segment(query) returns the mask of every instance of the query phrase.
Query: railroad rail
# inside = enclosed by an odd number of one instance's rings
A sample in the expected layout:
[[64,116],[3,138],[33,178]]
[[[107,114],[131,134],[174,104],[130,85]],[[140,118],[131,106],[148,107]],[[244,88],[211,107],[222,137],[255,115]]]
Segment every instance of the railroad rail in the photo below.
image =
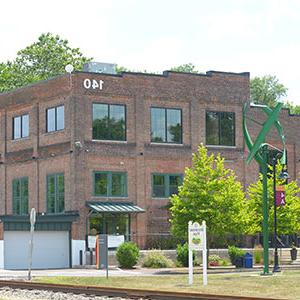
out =
[[122,297],[123,298],[134,299],[169,300],[190,300],[194,299],[201,300],[280,300],[280,299],[256,297],[242,296],[217,295],[211,294],[206,294],[191,292],[193,293],[182,292],[160,291],[136,289],[130,289],[107,287],[85,286],[78,285],[56,284],[40,283],[24,281],[8,280],[0,280],[0,287],[9,287],[14,289],[41,290],[78,294],[84,294],[88,296],[92,295],[97,296]]

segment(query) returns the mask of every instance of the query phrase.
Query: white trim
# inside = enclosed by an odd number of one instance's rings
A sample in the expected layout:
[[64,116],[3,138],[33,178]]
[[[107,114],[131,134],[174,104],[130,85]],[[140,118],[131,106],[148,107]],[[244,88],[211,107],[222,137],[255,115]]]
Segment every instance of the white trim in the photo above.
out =
[[0,240],[0,269],[4,269],[4,240]]

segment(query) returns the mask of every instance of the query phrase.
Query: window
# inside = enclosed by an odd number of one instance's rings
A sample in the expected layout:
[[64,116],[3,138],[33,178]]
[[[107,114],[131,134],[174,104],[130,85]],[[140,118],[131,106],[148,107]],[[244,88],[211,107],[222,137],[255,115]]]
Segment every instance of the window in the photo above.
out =
[[231,112],[213,112],[209,111],[211,112],[206,112],[206,145],[218,145],[231,146],[235,146],[235,113]]
[[47,175],[47,213],[60,213],[64,212],[64,174],[58,173],[60,174],[55,174]]
[[125,105],[98,104],[93,104],[93,139],[98,140],[105,140],[126,141],[126,120]]
[[151,142],[166,143],[173,143],[182,144],[182,130],[181,109],[175,109],[157,108],[151,107]]
[[24,114],[26,115],[18,116],[13,118],[13,139],[17,139],[24,138],[29,136],[29,116],[28,114]]
[[64,105],[63,105],[47,109],[47,132],[52,132],[62,130],[64,129]]
[[12,184],[13,188],[13,214],[16,215],[24,215],[28,214],[28,177],[24,177],[22,178],[14,179]]
[[94,172],[94,195],[97,196],[120,197],[126,197],[127,195],[127,178],[126,173],[118,172]]
[[182,178],[183,178],[181,174],[152,174],[152,185],[153,187],[152,192],[152,196],[155,198],[167,198],[174,194],[178,194],[178,188],[182,183]]

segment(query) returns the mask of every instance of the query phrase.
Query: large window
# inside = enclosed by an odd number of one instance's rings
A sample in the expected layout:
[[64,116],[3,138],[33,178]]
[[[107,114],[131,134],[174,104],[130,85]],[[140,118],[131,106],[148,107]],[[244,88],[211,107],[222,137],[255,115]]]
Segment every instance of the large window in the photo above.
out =
[[206,145],[216,145],[231,146],[235,146],[235,113],[231,112],[217,112],[208,111],[206,114]]
[[47,213],[60,213],[64,212],[64,174],[60,173],[56,174],[53,174],[47,175]]
[[127,195],[127,178],[126,173],[120,172],[94,172],[94,195],[97,196],[120,197],[126,197]]
[[18,139],[26,137],[30,136],[29,135],[29,116],[28,114],[24,114],[26,115],[18,116],[13,118],[13,139]]
[[52,132],[62,130],[64,129],[64,106],[62,105],[60,106],[59,106],[47,109],[47,132]]
[[174,194],[178,194],[178,188],[182,183],[182,178],[183,178],[181,174],[152,174],[152,196],[155,198],[167,198]]
[[93,103],[93,139],[98,140],[105,140],[126,141],[126,120],[125,105],[98,104]]
[[151,107],[151,142],[166,143],[175,143],[182,144],[182,126],[181,109],[173,109],[159,108]]
[[22,178],[14,179],[12,184],[13,188],[13,214],[16,215],[24,215],[28,214],[28,177],[24,177]]

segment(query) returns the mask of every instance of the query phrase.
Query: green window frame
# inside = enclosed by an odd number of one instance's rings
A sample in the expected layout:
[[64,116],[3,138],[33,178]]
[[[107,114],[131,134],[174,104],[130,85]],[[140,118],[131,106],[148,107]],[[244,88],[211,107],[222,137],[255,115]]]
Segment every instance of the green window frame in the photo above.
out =
[[235,113],[233,112],[206,111],[206,145],[227,146],[235,146]]
[[163,143],[182,144],[182,110],[179,108],[169,108],[155,107],[151,107],[151,143]]
[[183,180],[183,175],[181,174],[174,174],[156,173],[152,173],[152,197],[155,198],[167,198],[173,195],[174,194],[178,194],[178,187],[182,184]]
[[93,125],[92,138],[94,140],[101,140],[122,141],[126,141],[126,130],[127,132],[126,123],[126,105],[118,104],[93,103],[92,108],[92,113],[93,117],[92,121]]
[[98,171],[97,171],[93,171],[93,188],[94,196],[103,197],[127,197],[127,173],[125,172]]
[[13,180],[12,184],[13,192],[13,214],[16,215],[28,215],[28,177],[21,177],[23,178],[18,178]]
[[65,191],[64,184],[64,173],[57,173],[53,174],[48,174],[47,177],[47,213],[52,214],[59,213],[63,213],[65,208],[64,189]]

